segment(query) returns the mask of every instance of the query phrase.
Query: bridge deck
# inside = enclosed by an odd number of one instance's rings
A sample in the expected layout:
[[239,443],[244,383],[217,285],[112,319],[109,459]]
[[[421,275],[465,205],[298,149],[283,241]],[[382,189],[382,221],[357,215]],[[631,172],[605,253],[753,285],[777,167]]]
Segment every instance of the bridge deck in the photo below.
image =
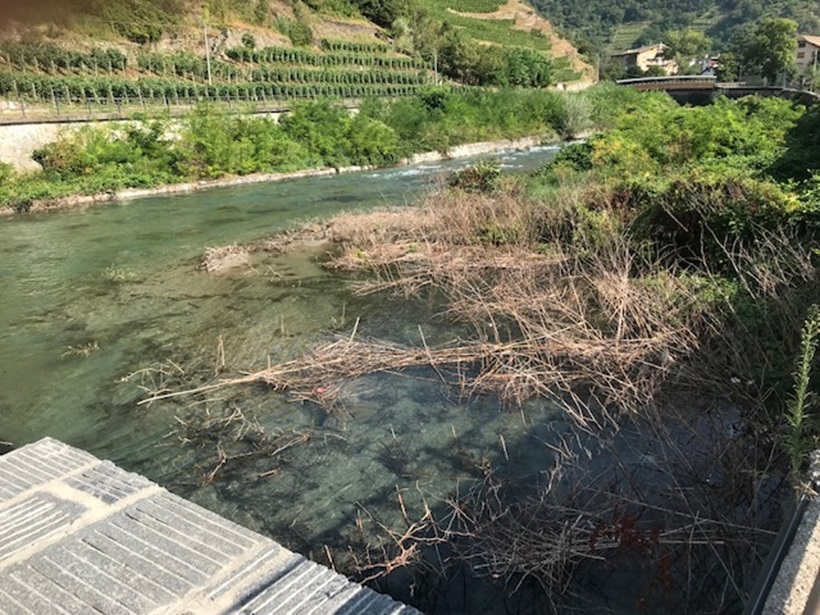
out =
[[371,590],[352,583],[340,575],[291,552],[270,539],[243,528],[166,491],[150,481],[48,437],[0,457],[0,614],[128,615],[150,613],[200,615],[216,613],[369,614],[413,615],[419,612]]

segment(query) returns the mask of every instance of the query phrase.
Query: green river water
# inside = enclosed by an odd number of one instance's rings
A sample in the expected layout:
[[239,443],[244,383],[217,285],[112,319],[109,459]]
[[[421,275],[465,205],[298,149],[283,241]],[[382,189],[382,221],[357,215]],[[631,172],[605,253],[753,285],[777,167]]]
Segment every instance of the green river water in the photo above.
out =
[[[397,488],[426,496],[434,505],[462,483],[469,483],[482,459],[510,467],[510,471],[536,482],[550,462],[545,430],[560,424],[560,414],[546,404],[532,404],[519,413],[503,412],[492,399],[475,399],[461,403],[438,384],[406,377],[377,375],[351,383],[345,395],[345,412],[328,416],[321,409],[257,387],[239,387],[204,396],[140,405],[147,387],[181,388],[202,383],[212,376],[220,337],[229,374],[261,367],[339,333],[349,333],[359,317],[361,334],[418,344],[420,325],[429,344],[448,340],[454,334],[425,307],[385,298],[356,298],[343,281],[321,269],[315,253],[270,257],[253,270],[215,277],[195,269],[206,247],[251,241],[270,235],[309,217],[326,217],[343,210],[412,201],[447,169],[470,162],[457,162],[220,189],[188,195],[137,200],[77,211],[0,220],[0,438],[18,446],[50,435],[140,473],[178,493],[308,555],[320,555],[325,544],[341,546],[355,539],[355,519],[365,510],[389,523],[400,522],[395,494]],[[192,422],[238,410],[271,433],[311,434],[310,441],[283,453],[275,464],[263,459],[228,464],[210,484],[202,479],[216,466],[215,448],[206,442],[182,444],[174,431],[180,419]],[[503,165],[512,170],[534,169],[555,153],[554,147],[501,155]],[[406,460],[401,469],[390,463],[387,452],[399,450]],[[418,512],[419,497],[407,496],[412,512]],[[453,454],[455,433],[460,454]]]

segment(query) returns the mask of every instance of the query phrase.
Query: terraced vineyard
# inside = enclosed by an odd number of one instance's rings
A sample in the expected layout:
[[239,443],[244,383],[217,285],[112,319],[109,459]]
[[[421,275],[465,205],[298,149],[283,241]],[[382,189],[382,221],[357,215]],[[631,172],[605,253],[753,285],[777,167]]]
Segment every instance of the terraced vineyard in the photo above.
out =
[[468,13],[491,13],[500,8],[505,2],[498,0],[479,0],[475,2],[467,0],[422,0],[422,4],[427,11],[436,18],[461,30],[476,40],[507,46],[513,46],[529,48],[547,52],[551,49],[550,40],[539,32],[514,29],[514,21],[504,19],[481,19],[457,14],[453,11]]
[[[535,50],[551,56],[554,70],[553,78],[555,82],[570,82],[581,78],[582,74],[576,70],[568,56],[557,53],[550,36],[545,34],[542,27],[545,22],[538,23],[528,4],[512,2],[505,0],[420,0],[422,4],[429,14],[466,34],[480,44],[488,44],[506,47],[516,47]],[[528,20],[529,25],[517,24],[515,16],[521,17],[521,11],[532,13]]]
[[130,58],[115,48],[95,48],[88,52],[67,50],[53,45],[10,43],[0,48],[0,97],[32,103],[97,105],[162,103],[168,105],[202,100],[259,102],[263,103],[296,98],[330,97],[353,98],[368,96],[405,96],[432,82],[431,67],[422,60],[393,53],[388,45],[329,40],[321,40],[321,51],[284,47],[268,47],[261,49],[242,47],[231,48],[209,61],[190,52],[161,53],[141,52]]

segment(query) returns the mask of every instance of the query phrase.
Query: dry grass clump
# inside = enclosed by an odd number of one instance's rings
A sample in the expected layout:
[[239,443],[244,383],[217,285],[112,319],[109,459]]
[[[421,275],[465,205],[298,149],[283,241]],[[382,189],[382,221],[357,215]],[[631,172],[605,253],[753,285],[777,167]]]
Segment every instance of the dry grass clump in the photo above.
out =
[[[565,190],[557,189],[548,203],[521,195],[514,186],[488,195],[449,190],[430,195],[417,206],[358,214],[345,214],[292,235],[289,243],[320,237],[337,246],[327,265],[338,270],[369,274],[353,284],[360,293],[391,291],[407,297],[426,292],[445,299],[447,317],[469,330],[456,345],[429,347],[420,333],[418,346],[407,347],[376,340],[347,339],[324,344],[302,357],[223,384],[258,381],[331,407],[336,403],[342,382],[370,373],[427,366],[464,395],[492,393],[511,406],[534,396],[593,399],[597,408],[628,412],[651,402],[664,381],[726,388],[728,378],[718,370],[709,370],[688,359],[701,350],[705,341],[722,340],[728,301],[720,289],[703,292],[713,281],[709,270],[681,275],[668,252],[659,255],[629,237],[621,210],[602,208],[593,211],[577,201],[589,187],[570,182]],[[725,245],[726,262],[733,263],[742,292],[767,300],[795,275],[808,279],[814,274],[809,259],[784,236],[769,235],[761,248]],[[584,423],[594,418],[580,409],[575,418]]]
[[233,244],[233,245],[210,248],[207,248],[200,262],[199,268],[210,274],[215,274],[239,265],[247,264],[251,251],[250,247]]
[[[513,406],[533,396],[556,397],[584,393],[598,399],[602,408],[632,409],[651,400],[660,383],[685,365],[685,358],[696,350],[701,333],[716,326],[693,291],[663,267],[637,253],[611,218],[578,224],[567,202],[549,207],[509,190],[489,195],[450,190],[430,196],[417,207],[338,216],[328,224],[297,233],[301,241],[318,232],[338,247],[329,267],[372,274],[355,284],[361,294],[389,290],[408,296],[431,291],[446,299],[448,317],[469,327],[472,335],[454,345],[430,348],[421,333],[418,347],[400,346],[376,340],[345,339],[325,344],[299,358],[223,384],[258,381],[328,406],[336,403],[342,382],[369,373],[427,366],[465,395],[490,392]],[[582,412],[576,418],[583,423],[592,418]]]
[[[587,268],[582,260],[565,255],[560,258],[498,250],[482,253],[463,248],[450,252],[422,252],[417,259],[397,258],[402,271],[379,281],[364,283],[367,290],[390,288],[413,294],[427,284],[447,293],[452,318],[469,323],[474,340],[430,349],[421,334],[419,347],[408,347],[377,341],[338,340],[316,348],[301,358],[257,372],[254,379],[326,404],[332,404],[337,386],[345,380],[376,372],[430,365],[443,380],[459,388],[462,394],[491,393],[513,406],[531,397],[573,394],[581,387],[599,398],[604,407],[614,404],[624,410],[648,402],[660,384],[682,360],[698,347],[698,329],[709,325],[708,319],[699,323],[692,296],[671,276],[656,276],[651,283],[629,276],[635,260],[626,252],[620,260]],[[585,423],[591,417],[579,415],[578,419]]]

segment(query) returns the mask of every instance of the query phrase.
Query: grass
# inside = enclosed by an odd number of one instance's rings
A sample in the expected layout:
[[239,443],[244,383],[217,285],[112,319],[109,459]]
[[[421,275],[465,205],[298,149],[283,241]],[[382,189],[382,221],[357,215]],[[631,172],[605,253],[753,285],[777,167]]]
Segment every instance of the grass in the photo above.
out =
[[526,47],[543,51],[548,51],[552,48],[549,39],[539,32],[529,32],[513,29],[514,22],[510,20],[489,20],[477,19],[454,15],[448,15],[445,20],[458,27],[462,28],[472,37],[478,40],[495,43],[501,45]]
[[[549,39],[539,32],[529,32],[513,29],[514,22],[510,20],[478,19],[457,15],[447,10],[449,8],[466,12],[491,12],[483,10],[493,5],[497,8],[503,3],[487,0],[480,0],[474,3],[467,0],[449,0],[445,4],[434,0],[422,0],[422,4],[435,18],[461,29],[468,35],[477,40],[507,46],[517,46],[530,48],[542,51],[548,51],[552,48]],[[466,7],[470,8],[455,8],[459,6]]]
[[643,33],[650,23],[646,20],[641,22],[634,22],[622,24],[616,28],[612,37],[612,41],[611,46],[613,50],[619,51],[628,49],[633,47],[635,40]]
[[445,2],[439,2],[440,5],[445,5],[446,8],[461,12],[482,13],[491,13],[496,11],[504,2],[500,0],[445,0]]

